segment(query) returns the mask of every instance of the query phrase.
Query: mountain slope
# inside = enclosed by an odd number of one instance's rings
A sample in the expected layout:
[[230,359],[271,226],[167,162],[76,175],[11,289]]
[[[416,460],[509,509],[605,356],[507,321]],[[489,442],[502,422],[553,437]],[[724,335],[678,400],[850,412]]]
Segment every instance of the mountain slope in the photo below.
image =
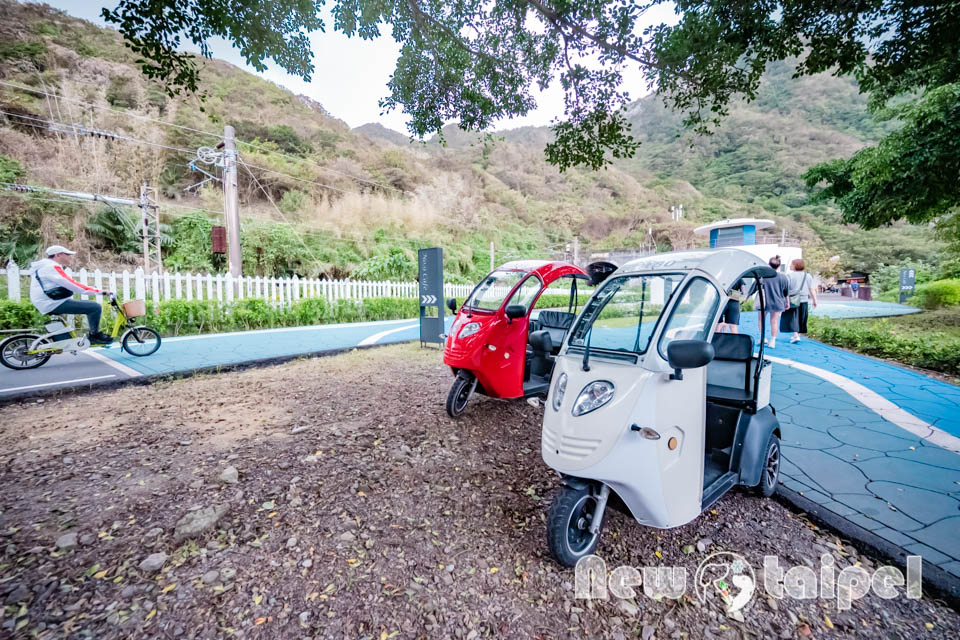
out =
[[[141,75],[119,35],[43,6],[0,1],[0,83],[0,126],[0,170],[26,183],[58,188],[134,196],[143,181],[157,187],[164,221],[170,223],[173,243],[165,249],[167,267],[200,270],[223,268],[209,252],[209,227],[221,219],[222,198],[217,181],[186,191],[207,176],[191,167],[197,147],[215,147],[226,123],[236,128],[242,165],[239,172],[245,272],[351,275],[363,278],[410,277],[415,273],[414,250],[420,246],[444,245],[449,278],[473,281],[487,268],[489,242],[496,243],[499,258],[549,255],[578,235],[585,251],[643,245],[652,235],[660,249],[693,247],[705,240],[691,232],[695,225],[727,216],[756,215],[774,218],[778,228],[806,244],[810,256],[824,268],[871,267],[909,257],[929,259],[936,250],[926,229],[902,228],[865,233],[840,225],[833,208],[810,205],[799,175],[813,163],[851,153],[893,125],[873,122],[852,82],[827,76],[790,80],[787,65],[772,68],[755,103],[738,105],[714,137],[691,139],[683,134],[679,118],[650,97],[630,106],[633,131],[644,142],[636,156],[598,172],[572,170],[562,173],[543,161],[543,146],[552,138],[548,128],[525,127],[485,137],[446,127],[444,143],[410,144],[406,136],[374,123],[352,130],[313,100],[292,93],[219,60],[202,60],[204,97],[171,98]],[[98,207],[45,201],[0,191],[0,250],[22,262],[41,245],[61,240],[78,247],[87,266],[134,265],[138,257],[87,225]],[[117,138],[65,132],[72,123],[117,134]],[[683,221],[670,220],[669,206],[683,203],[687,216]],[[216,175],[216,168],[198,161],[194,165]]]

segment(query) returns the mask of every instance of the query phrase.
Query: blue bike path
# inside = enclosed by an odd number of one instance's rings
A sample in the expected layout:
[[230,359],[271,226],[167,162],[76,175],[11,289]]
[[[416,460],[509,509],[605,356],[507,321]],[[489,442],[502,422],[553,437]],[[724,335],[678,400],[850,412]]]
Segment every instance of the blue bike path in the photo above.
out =
[[214,366],[227,366],[247,362],[362,346],[415,340],[419,338],[419,323],[415,320],[388,321],[312,326],[178,337],[164,339],[160,349],[153,355],[146,357],[135,357],[114,346],[101,350],[100,353],[144,375],[174,373]]
[[[926,562],[953,576],[956,586],[960,571],[960,388],[911,370],[806,339],[791,345],[788,335],[781,335],[765,355],[774,362],[771,399],[781,423],[783,459],[781,483],[824,510],[884,540],[904,554],[921,555]],[[757,313],[744,313],[739,330],[759,338]],[[873,307],[883,315],[891,315],[888,308]],[[867,317],[865,305],[855,317]]]

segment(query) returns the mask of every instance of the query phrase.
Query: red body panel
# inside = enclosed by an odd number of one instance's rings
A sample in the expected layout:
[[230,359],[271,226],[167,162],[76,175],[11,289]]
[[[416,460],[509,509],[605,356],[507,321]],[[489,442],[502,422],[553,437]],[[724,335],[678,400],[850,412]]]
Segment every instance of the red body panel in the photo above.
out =
[[[513,290],[506,296],[500,307],[494,312],[485,312],[460,308],[445,344],[443,362],[455,370],[465,369],[473,372],[486,395],[501,398],[523,398],[523,381],[530,314],[545,287],[559,278],[573,274],[587,276],[579,267],[567,262],[517,261],[503,265],[498,269],[507,269],[536,274],[542,282],[541,290],[531,303],[526,316],[512,321],[507,318],[504,309],[513,294]],[[458,334],[463,326],[471,322],[481,323],[479,331],[465,338],[459,338]],[[522,279],[516,286],[522,285]]]

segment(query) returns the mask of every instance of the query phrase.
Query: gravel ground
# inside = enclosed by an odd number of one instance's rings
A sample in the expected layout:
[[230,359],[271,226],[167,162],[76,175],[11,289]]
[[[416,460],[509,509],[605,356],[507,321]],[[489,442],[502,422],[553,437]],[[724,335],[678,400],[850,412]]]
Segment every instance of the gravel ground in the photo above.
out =
[[[872,593],[840,612],[834,600],[775,600],[760,591],[742,615],[726,617],[716,597],[702,603],[692,590],[680,599],[576,600],[573,571],[561,568],[546,555],[544,517],[557,477],[540,460],[540,411],[524,402],[479,399],[457,423],[447,417],[442,406],[451,378],[435,350],[401,345],[241,372],[28,402],[3,408],[0,441],[0,637],[91,638],[520,638],[957,638],[960,615],[927,593],[921,600],[884,600]],[[691,524],[668,532],[644,528],[617,512],[609,512],[598,554],[613,566],[681,566],[692,579],[699,563],[712,552],[735,551],[759,571],[764,554],[778,554],[781,564],[820,567],[820,553],[830,553],[839,569],[857,563],[868,569],[884,564],[779,503],[736,490]]]

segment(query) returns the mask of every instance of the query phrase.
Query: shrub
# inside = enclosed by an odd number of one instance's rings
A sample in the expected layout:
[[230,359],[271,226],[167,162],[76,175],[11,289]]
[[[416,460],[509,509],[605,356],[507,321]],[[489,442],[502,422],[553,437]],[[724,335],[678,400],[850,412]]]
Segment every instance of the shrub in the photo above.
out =
[[0,42],[0,60],[19,60],[24,59],[40,64],[47,52],[46,46],[42,42],[32,41],[4,40]]
[[916,287],[915,296],[916,303],[926,309],[935,309],[947,306],[952,306],[960,304],[960,279],[948,279],[930,282]]
[[363,300],[364,315],[366,320],[385,320],[411,318],[418,317],[419,311],[419,303],[417,299],[413,298],[373,298]]
[[956,375],[960,374],[960,339],[943,333],[933,332],[902,332],[892,326],[886,318],[869,323],[858,321],[811,318],[809,330],[812,336],[823,342],[874,356],[891,359],[910,365]]
[[[27,300],[23,300],[19,302],[15,302],[7,300],[0,300],[0,330],[30,329],[39,328],[43,320],[43,315]],[[0,340],[4,337],[0,335]]]
[[124,76],[112,76],[105,95],[105,97],[108,103],[113,106],[123,108],[136,108],[138,105],[138,94],[137,89],[130,79]]
[[[165,336],[172,336],[335,323],[345,323],[369,320],[389,320],[415,318],[418,314],[418,300],[414,298],[370,298],[359,301],[341,299],[333,304],[322,298],[304,299],[293,304],[275,307],[260,298],[248,298],[224,304],[209,300],[170,300],[157,303],[148,302],[146,316],[142,322]],[[0,330],[35,329],[40,327],[44,318],[29,301],[14,302],[0,299]],[[114,320],[114,313],[106,303],[101,327],[110,327]]]

